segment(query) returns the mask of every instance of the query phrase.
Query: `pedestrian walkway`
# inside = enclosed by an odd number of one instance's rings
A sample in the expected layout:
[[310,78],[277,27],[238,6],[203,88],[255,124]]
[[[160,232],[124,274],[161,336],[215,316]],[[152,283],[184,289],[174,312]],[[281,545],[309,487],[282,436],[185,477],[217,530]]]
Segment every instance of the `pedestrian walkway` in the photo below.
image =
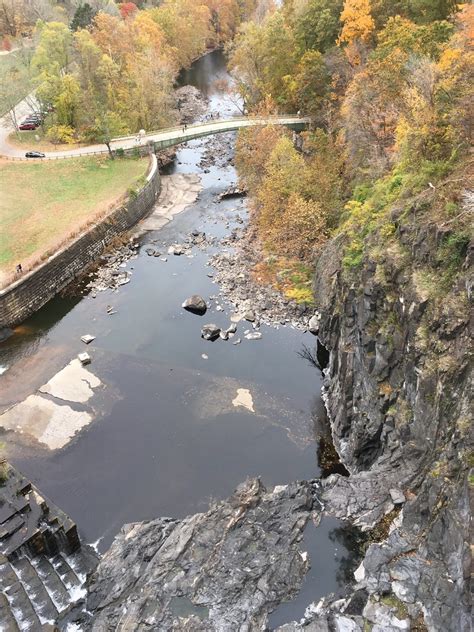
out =
[[[122,150],[127,151],[138,147],[149,146],[157,151],[199,138],[215,134],[236,131],[240,129],[254,126],[275,125],[282,125],[298,131],[305,129],[309,123],[309,119],[298,116],[283,116],[255,117],[236,117],[229,119],[211,121],[185,126],[178,126],[147,133],[139,136],[135,135],[113,139],[110,144],[112,151]],[[70,158],[87,155],[102,154],[107,154],[108,151],[104,144],[61,151],[45,152],[45,159],[51,159]],[[24,158],[25,151],[3,144],[0,150],[4,157],[12,159]]]

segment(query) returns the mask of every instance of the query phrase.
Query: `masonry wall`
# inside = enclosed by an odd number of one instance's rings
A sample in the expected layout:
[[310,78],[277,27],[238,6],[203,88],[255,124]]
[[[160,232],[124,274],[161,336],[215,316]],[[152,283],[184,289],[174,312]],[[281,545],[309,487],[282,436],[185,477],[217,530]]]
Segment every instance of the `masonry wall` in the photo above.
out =
[[161,182],[156,160],[156,156],[152,155],[152,165],[146,184],[135,197],[125,205],[111,211],[108,216],[92,227],[85,231],[39,266],[4,289],[0,291],[0,328],[18,324],[38,310],[81,273],[91,263],[96,260],[113,239],[129,229],[150,212],[160,192]]

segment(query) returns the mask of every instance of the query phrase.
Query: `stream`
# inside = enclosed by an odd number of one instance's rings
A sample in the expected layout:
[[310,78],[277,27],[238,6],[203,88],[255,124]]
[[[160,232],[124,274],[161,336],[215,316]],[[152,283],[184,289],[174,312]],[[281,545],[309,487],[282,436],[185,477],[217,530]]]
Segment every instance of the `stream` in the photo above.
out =
[[[211,164],[206,173],[199,164],[208,145],[217,141],[211,137],[180,146],[175,163],[166,173],[199,174],[203,188],[196,202],[161,230],[141,236],[138,257],[127,262],[132,281],[115,292],[109,290],[80,298],[56,297],[0,344],[0,413],[34,392],[85,349],[92,355],[92,364],[87,367],[102,383],[86,407],[93,412],[93,421],[62,448],[54,450],[15,430],[2,433],[8,459],[38,486],[41,491],[75,520],[84,541],[97,544],[99,552],[105,552],[123,524],[163,516],[183,517],[206,509],[210,500],[227,498],[241,481],[259,475],[266,487],[318,476],[316,426],[325,413],[321,395],[321,373],[298,354],[305,346],[314,347],[316,338],[290,326],[277,328],[261,325],[262,339],[249,341],[242,334],[247,324],[238,323],[241,344],[220,340],[212,343],[201,338],[200,331],[205,322],[228,328],[233,308],[220,295],[207,260],[221,248],[219,242],[247,216],[245,199],[218,200],[218,195],[238,179],[233,165]],[[276,610],[271,619],[272,627],[301,617],[307,604],[343,587],[353,563],[342,522],[325,518],[318,528],[308,525],[302,549],[308,551],[312,565],[299,596]],[[224,118],[238,112],[217,80],[228,79],[223,53],[216,51],[201,58],[181,76],[181,83],[197,86],[209,100],[209,111]],[[217,239],[204,249],[193,248],[192,257],[167,255],[167,261],[145,254],[151,244],[165,252],[169,244],[180,243],[196,228]],[[192,294],[201,294],[212,306],[203,318],[182,310],[183,301]],[[86,333],[97,337],[87,349],[79,338]],[[239,403],[240,390],[250,395],[251,404]],[[74,410],[84,410],[85,404],[70,404]],[[233,137],[226,135],[218,143],[228,144]],[[107,314],[109,304],[116,313]]]

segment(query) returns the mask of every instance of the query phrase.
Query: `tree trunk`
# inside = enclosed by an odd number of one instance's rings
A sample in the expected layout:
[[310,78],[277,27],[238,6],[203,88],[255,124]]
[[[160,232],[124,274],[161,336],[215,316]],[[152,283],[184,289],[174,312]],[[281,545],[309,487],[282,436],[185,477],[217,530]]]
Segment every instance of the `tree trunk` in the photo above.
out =
[[110,145],[110,141],[105,141],[105,143],[107,147],[109,154],[110,158],[113,160],[114,160],[114,155],[111,149]]

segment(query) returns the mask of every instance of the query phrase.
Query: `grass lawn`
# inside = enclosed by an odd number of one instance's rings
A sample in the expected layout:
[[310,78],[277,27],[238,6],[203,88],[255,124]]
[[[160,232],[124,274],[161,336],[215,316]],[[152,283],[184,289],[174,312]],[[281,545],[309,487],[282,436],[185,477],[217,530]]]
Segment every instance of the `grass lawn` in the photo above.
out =
[[26,163],[2,161],[0,167],[0,287],[10,280],[17,264],[21,262],[24,272],[53,252],[95,219],[104,214],[123,197],[129,187],[135,184],[148,170],[149,158],[127,158],[112,160],[101,156],[62,160]]

